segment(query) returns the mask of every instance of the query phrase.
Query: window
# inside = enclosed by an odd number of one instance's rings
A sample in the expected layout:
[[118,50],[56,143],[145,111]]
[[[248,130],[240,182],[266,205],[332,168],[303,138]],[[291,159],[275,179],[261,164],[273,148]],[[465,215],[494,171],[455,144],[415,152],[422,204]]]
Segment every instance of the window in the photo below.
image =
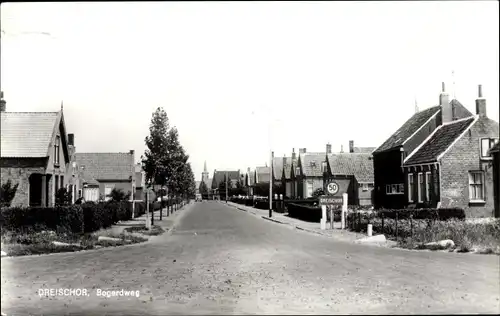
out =
[[56,139],[54,147],[54,163],[55,165],[59,165],[59,156],[60,140],[60,136],[56,136]]
[[424,178],[422,173],[418,173],[418,202],[423,202],[423,196],[425,192],[425,185]]
[[497,141],[498,143],[498,139],[492,138],[482,138],[481,141],[481,157],[483,158],[487,158],[491,157],[488,153],[489,150]]
[[392,184],[390,185],[386,185],[386,194],[391,195],[395,195],[404,194],[404,184]]
[[112,186],[108,186],[108,184],[105,188],[105,199],[106,201],[110,199],[109,195],[111,194],[113,188]]
[[313,191],[313,185],[312,181],[308,181],[307,184],[307,197],[312,197]]
[[431,199],[432,194],[431,191],[431,180],[432,180],[431,176],[431,172],[427,172],[425,173],[426,191],[426,201],[430,201]]
[[483,172],[481,171],[472,171],[470,172],[469,173],[469,197],[470,201],[484,201],[484,197],[483,176]]
[[55,192],[56,194],[59,189],[59,176],[57,175],[56,174],[54,179],[55,183]]
[[414,200],[413,191],[414,193],[414,174],[408,174],[408,200],[409,202],[413,202]]
[[61,175],[60,178],[60,187],[62,188],[66,187],[64,185],[64,176]]
[[326,162],[322,162],[322,170],[323,174],[325,172],[327,172],[327,163]]
[[300,167],[296,167],[296,174],[297,176],[300,175]]
[[362,186],[362,191],[368,191],[369,189],[369,187],[367,183],[363,183]]

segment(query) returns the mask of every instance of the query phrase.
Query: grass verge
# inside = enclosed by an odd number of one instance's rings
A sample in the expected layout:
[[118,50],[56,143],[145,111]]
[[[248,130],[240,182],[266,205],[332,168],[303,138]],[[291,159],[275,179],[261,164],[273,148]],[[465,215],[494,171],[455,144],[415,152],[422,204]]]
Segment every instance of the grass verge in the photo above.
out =
[[136,226],[125,228],[124,231],[130,233],[137,233],[149,236],[157,236],[162,234],[166,231],[165,230],[159,226],[155,225],[151,226],[151,230],[147,230],[145,226],[146,225],[142,226]]

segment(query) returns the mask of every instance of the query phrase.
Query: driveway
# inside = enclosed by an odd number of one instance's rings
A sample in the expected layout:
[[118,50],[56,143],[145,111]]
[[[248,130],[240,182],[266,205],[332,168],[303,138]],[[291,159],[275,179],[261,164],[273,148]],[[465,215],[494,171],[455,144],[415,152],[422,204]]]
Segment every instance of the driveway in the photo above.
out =
[[[358,313],[369,314],[496,313],[500,311],[499,256],[447,253],[417,252],[352,244],[297,230],[289,226],[266,221],[218,202],[207,202],[191,205],[179,214],[173,230],[147,243],[86,252],[27,257],[3,258],[1,263],[2,311],[7,314],[94,315],[237,314],[311,314]],[[45,288],[71,288],[86,289],[89,295],[75,296],[39,297],[38,291]],[[100,297],[96,294],[98,290],[128,290],[139,291],[139,297]]]

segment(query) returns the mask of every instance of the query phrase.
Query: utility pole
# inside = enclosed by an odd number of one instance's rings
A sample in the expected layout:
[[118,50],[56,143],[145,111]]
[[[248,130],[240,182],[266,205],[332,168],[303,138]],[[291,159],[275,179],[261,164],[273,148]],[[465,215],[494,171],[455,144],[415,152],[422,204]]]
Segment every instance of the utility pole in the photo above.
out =
[[226,182],[225,184],[226,190],[226,203],[228,203],[228,174],[226,170],[226,178],[225,176],[226,180],[225,178]]
[[271,151],[270,166],[270,172],[269,191],[269,216],[271,219],[272,215],[272,196],[273,178],[273,163],[274,153],[275,152]]

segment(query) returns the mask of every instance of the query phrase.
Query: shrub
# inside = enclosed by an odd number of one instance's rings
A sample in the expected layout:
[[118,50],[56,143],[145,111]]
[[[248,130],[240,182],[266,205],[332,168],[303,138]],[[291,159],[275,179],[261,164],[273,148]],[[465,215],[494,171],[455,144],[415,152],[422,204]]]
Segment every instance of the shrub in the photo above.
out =
[[71,205],[72,199],[72,194],[70,190],[69,192],[65,189],[67,188],[60,188],[57,192],[55,196],[55,204],[56,206],[60,206]]
[[70,206],[42,207],[20,207],[2,208],[0,218],[0,222],[2,230],[22,232],[23,231],[38,231],[47,229],[51,229],[61,233],[65,232],[82,233],[84,230],[83,223],[83,209],[78,205]]
[[117,202],[124,201],[128,200],[130,196],[130,192],[126,193],[123,190],[114,188],[113,189],[109,195],[107,195],[111,200]]
[[5,207],[10,207],[12,201],[17,191],[19,184],[12,185],[12,183],[10,179],[8,179],[6,183],[2,184],[0,188],[0,207],[4,208]]
[[316,207],[303,204],[302,205],[293,203],[290,203],[287,205],[288,209],[288,216],[307,221],[315,222],[319,222],[321,220],[322,214],[321,207]]

